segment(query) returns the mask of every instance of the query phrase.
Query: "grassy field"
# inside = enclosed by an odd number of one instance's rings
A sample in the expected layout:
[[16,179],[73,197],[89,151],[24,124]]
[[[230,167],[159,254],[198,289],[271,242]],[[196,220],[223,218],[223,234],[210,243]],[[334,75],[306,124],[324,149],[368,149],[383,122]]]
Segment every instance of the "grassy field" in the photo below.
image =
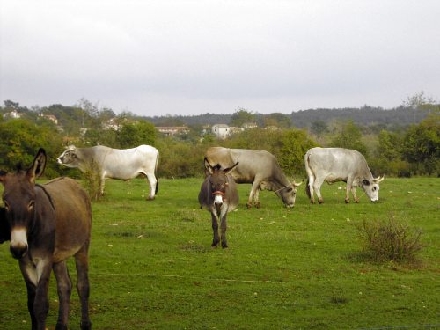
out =
[[[344,184],[323,185],[324,205],[310,205],[301,185],[295,209],[285,209],[273,192],[261,192],[261,209],[246,209],[245,204],[250,185],[239,185],[240,208],[229,216],[228,237],[229,249],[211,248],[212,234],[209,212],[199,209],[197,196],[201,183],[198,179],[174,180],[160,180],[159,193],[155,201],[144,201],[149,189],[142,179],[125,182],[107,180],[107,197],[93,205],[94,219],[90,270],[91,286],[91,315],[94,329],[429,329],[440,328],[440,179],[415,178],[411,179],[387,179],[381,183],[379,203],[370,203],[364,193],[358,189],[360,203],[344,204]],[[363,259],[358,227],[363,221],[386,220],[392,218],[421,229],[423,248],[420,254],[420,263],[405,266],[391,262],[376,264]],[[0,323],[2,329],[29,329],[30,322],[26,307],[25,286],[15,261],[9,256],[9,243],[0,247]],[[54,277],[52,275],[50,289],[49,330],[54,328],[58,308]],[[79,329],[79,303],[75,291],[72,296],[71,329]],[[70,263],[71,277],[75,279],[74,263]]]

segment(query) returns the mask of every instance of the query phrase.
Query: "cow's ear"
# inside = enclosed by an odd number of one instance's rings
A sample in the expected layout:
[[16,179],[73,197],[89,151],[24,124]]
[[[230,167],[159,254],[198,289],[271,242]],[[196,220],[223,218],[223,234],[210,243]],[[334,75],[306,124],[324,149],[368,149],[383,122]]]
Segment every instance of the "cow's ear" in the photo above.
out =
[[363,185],[368,186],[370,185],[370,181],[369,180],[365,180],[365,178],[363,181]]

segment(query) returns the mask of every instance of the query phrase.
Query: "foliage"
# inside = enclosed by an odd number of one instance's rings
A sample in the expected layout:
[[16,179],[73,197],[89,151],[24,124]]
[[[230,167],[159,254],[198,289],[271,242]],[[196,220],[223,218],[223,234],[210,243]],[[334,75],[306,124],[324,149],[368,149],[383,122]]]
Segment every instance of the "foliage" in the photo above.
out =
[[359,232],[364,244],[364,250],[370,259],[377,262],[393,261],[416,264],[419,260],[416,258],[422,249],[421,238],[421,230],[412,228],[407,224],[397,220],[392,216],[386,221],[368,221],[364,220],[358,227]]
[[142,144],[154,145],[156,141],[157,131],[154,125],[146,121],[139,121],[135,122],[126,122],[122,124],[120,128],[117,132],[117,140],[121,149],[132,148]]
[[204,153],[203,145],[199,144],[190,144],[177,141],[170,137],[165,137],[158,140],[156,147],[159,149],[159,159],[158,176],[164,178],[168,178],[172,179],[194,177],[200,177],[204,174],[203,159],[203,151]]
[[419,124],[411,126],[407,131],[403,141],[403,148],[402,153],[405,158],[412,166],[414,172],[431,174],[435,173],[440,176],[440,115],[433,114]]
[[[0,120],[0,135],[3,147],[0,153],[0,161],[7,167],[15,166],[18,162],[26,163],[39,147],[44,147],[52,159],[60,154],[64,145],[72,143],[82,146],[90,146],[100,144],[115,148],[130,148],[140,144],[149,144],[158,148],[160,155],[159,171],[166,177],[183,177],[198,176],[200,171],[198,164],[207,146],[220,145],[231,148],[264,149],[274,154],[286,172],[297,175],[303,172],[301,151],[307,150],[309,145],[336,146],[356,149],[363,153],[373,171],[393,176],[424,175],[438,176],[440,172],[438,106],[422,94],[417,94],[398,108],[386,110],[365,106],[359,109],[318,109],[296,112],[286,115],[276,113],[267,115],[253,113],[241,108],[231,115],[164,116],[151,118],[139,117],[126,113],[116,116],[112,110],[83,99],[73,106],[54,105],[29,109],[6,99],[0,113],[7,114],[12,111],[18,111],[22,117],[19,123],[7,116]],[[229,122],[235,126],[240,126],[249,121],[258,123],[261,128],[247,129],[224,140],[218,140],[212,135],[201,135],[205,124]],[[170,138],[159,136],[152,122],[185,125],[192,125],[188,134]],[[47,177],[62,175],[78,176],[78,172],[58,165],[53,161],[48,164],[46,172]],[[54,114],[58,121],[58,126],[44,119],[40,114]],[[311,133],[305,136],[294,128],[292,132],[290,126],[307,127]]]
[[410,174],[409,163],[402,159],[403,138],[403,134],[399,132],[391,132],[387,130],[381,130],[378,135],[378,147],[370,161],[369,164],[380,173],[385,173],[389,176],[409,176]]
[[[50,159],[60,151],[59,141],[61,141],[61,137],[54,127],[47,124],[41,125],[36,125],[27,120],[18,119],[12,120],[4,120],[0,121],[0,164],[3,170],[11,170],[20,164],[24,166],[31,164],[36,151],[41,147],[45,149]],[[57,165],[52,162],[48,162],[45,172],[46,177],[52,177],[57,172]]]
[[83,175],[83,183],[84,187],[88,193],[92,201],[98,201],[102,198],[100,191],[100,169],[99,164],[92,160],[86,164],[86,169]]
[[255,115],[251,112],[250,112],[243,108],[239,108],[231,117],[231,120],[229,124],[230,126],[235,127],[242,127],[246,123],[253,122],[257,121]]
[[340,127],[333,138],[331,142],[331,147],[336,147],[356,150],[362,153],[364,157],[368,157],[368,150],[364,143],[361,141],[362,133],[359,127],[351,120],[340,123]]
[[309,138],[304,130],[295,129],[291,129],[283,132],[281,139],[280,153],[278,157],[278,160],[282,168],[286,171],[291,174],[295,174],[299,175],[304,173],[304,155],[308,149],[309,149],[318,145]]

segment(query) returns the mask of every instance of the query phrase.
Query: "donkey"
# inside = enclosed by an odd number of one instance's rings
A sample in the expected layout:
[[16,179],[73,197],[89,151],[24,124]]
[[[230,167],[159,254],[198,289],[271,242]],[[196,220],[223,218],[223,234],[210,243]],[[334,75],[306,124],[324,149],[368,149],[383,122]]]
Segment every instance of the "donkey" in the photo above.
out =
[[15,172],[8,172],[0,171],[0,180],[4,186],[3,200],[5,209],[0,209],[0,242],[10,239],[10,250],[12,257],[18,260],[18,264],[26,284],[27,292],[27,306],[31,317],[33,330],[46,330],[46,321],[49,307],[48,298],[48,285],[52,268],[55,275],[59,300],[59,310],[57,323],[55,329],[67,329],[70,304],[70,297],[72,286],[65,259],[74,256],[76,262],[77,276],[77,289],[81,304],[81,311],[82,315],[80,325],[81,329],[91,329],[88,301],[90,292],[88,273],[88,253],[91,236],[92,215],[91,202],[86,192],[80,187],[76,181],[68,178],[58,178],[40,186],[34,182],[44,171],[47,159],[44,149],[40,149],[34,159],[32,165],[26,170],[19,169]]
[[[222,170],[220,165],[211,166],[206,158],[204,160],[205,166],[208,170],[209,174],[203,182],[198,197],[201,208],[205,208],[210,211],[211,215],[213,234],[213,239],[212,246],[217,246],[221,239],[221,244],[223,248],[228,247],[225,233],[227,226],[227,214],[238,207],[238,196],[237,185],[229,173],[238,163],[226,169]],[[219,238],[218,229],[218,220],[220,221],[221,235]]]

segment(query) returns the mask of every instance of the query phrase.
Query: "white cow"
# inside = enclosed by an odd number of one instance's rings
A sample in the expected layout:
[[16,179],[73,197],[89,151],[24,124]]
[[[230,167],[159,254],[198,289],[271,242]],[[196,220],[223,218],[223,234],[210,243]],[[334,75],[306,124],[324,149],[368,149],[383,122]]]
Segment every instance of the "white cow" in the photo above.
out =
[[351,191],[355,201],[358,202],[356,194],[356,188],[361,186],[372,202],[378,201],[379,182],[384,181],[384,177],[375,179],[372,175],[369,167],[363,155],[359,151],[340,148],[321,148],[317,147],[309,150],[305,153],[304,159],[305,167],[308,177],[306,188],[306,193],[314,204],[314,192],[317,194],[319,203],[324,202],[319,189],[324,181],[330,184],[339,181],[347,182],[345,202],[349,203],[349,191]]
[[290,182],[283,172],[274,155],[265,150],[230,149],[221,147],[210,147],[205,154],[205,158],[210,166],[214,166],[218,164],[224,169],[232,166],[237,163],[239,164],[231,171],[232,178],[238,183],[251,183],[252,187],[246,205],[248,209],[253,206],[260,208],[259,194],[260,190],[266,189],[275,192],[281,199],[284,205],[288,208],[294,207],[296,201],[297,187],[303,183],[297,183],[296,181]]
[[99,170],[100,186],[100,193],[104,195],[105,181],[106,178],[125,180],[133,179],[141,173],[147,176],[150,186],[149,200],[153,200],[158,191],[158,181],[155,174],[157,170],[159,154],[157,149],[148,145],[141,145],[135,148],[122,150],[118,149],[114,149],[101,145],[88,148],[78,148],[71,144],[57,159],[57,163],[73,168],[77,168],[83,172],[94,170]]

